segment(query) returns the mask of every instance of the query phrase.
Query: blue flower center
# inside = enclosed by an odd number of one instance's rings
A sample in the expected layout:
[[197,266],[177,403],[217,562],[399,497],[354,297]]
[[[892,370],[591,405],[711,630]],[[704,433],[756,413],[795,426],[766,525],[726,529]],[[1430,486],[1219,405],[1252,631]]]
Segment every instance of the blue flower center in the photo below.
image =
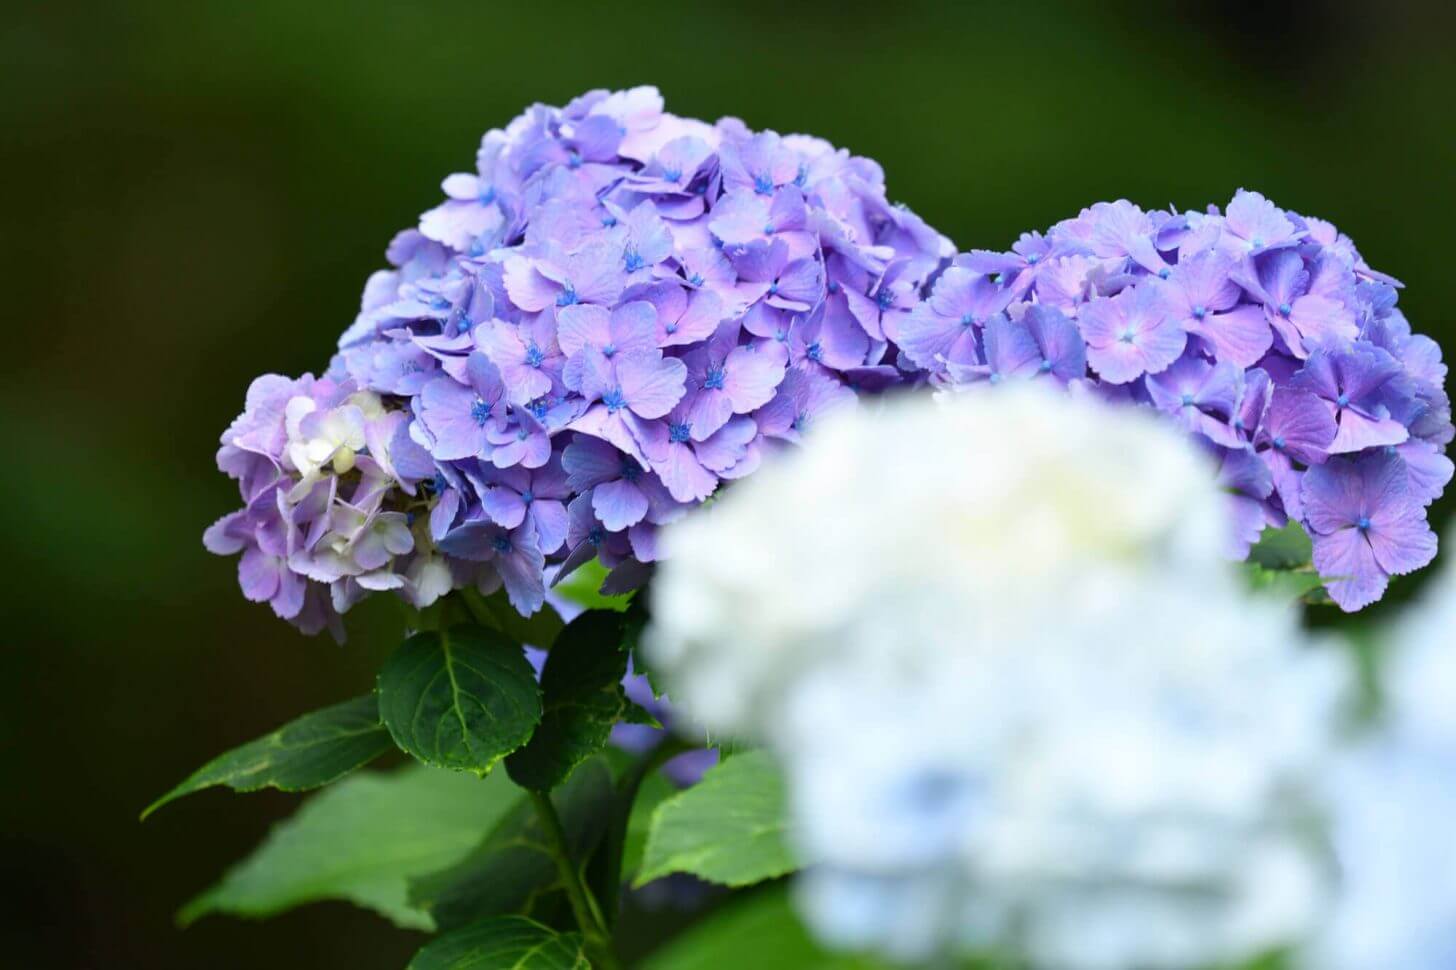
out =
[[770,235],[774,234],[776,230],[774,225],[771,221],[765,223],[762,232],[765,235]]
[[763,195],[767,195],[772,194],[774,187],[772,179],[768,176],[763,174],[758,174],[754,180],[754,188],[756,193]]
[[962,327],[971,327],[975,322],[975,318],[973,314],[969,313],[965,313],[960,318],[960,323]]
[[448,487],[448,483],[443,474],[437,471],[433,479],[429,484],[432,491],[437,494],[441,493]]
[[568,168],[575,169],[579,168],[582,163],[582,158],[578,151],[573,150],[569,153],[568,160]]
[[1027,264],[1033,266],[1037,264],[1041,258],[1040,254],[1034,253],[1026,257]]
[[614,343],[609,342],[600,349],[604,357],[610,358],[614,356],[617,351]]
[[603,542],[606,534],[604,530],[601,526],[593,526],[589,531],[586,538],[590,542],[592,546],[597,547]]
[[1039,367],[1039,373],[1047,373],[1052,371],[1053,367],[1052,361],[1048,360],[1043,360]]
[[677,332],[679,324],[675,321],[664,324],[664,330],[666,334],[670,335]]
[[449,300],[442,296],[437,294],[432,297],[430,301],[431,309],[440,310],[448,309],[451,305]]
[[888,309],[894,305],[895,301],[895,295],[893,291],[887,288],[883,288],[876,294],[876,301],[879,308],[883,311]]
[[622,391],[618,388],[613,388],[605,393],[602,398],[602,402],[607,408],[609,413],[615,413],[627,405]]
[[601,223],[604,228],[614,228],[618,223],[617,218],[609,213],[601,218]]
[[792,421],[791,426],[796,432],[803,432],[808,422],[808,414],[800,412]]
[[1132,343],[1136,335],[1134,330],[1129,326],[1119,337],[1119,341],[1125,343]]
[[705,281],[703,276],[698,273],[693,273],[688,279],[689,283],[694,286],[701,286]]
[[715,367],[709,367],[705,375],[703,387],[707,389],[718,390],[723,389],[725,382],[725,370],[720,366]]
[[568,283],[556,299],[556,306],[561,307],[571,306],[578,302],[578,298],[576,293],[571,285]]
[[664,169],[663,174],[664,181],[676,182],[680,180],[682,176],[682,172],[680,168],[674,167]]
[[1000,286],[1004,281],[1004,274],[1000,273],[997,273],[992,276],[992,280],[993,284]]
[[686,422],[672,423],[669,428],[669,437],[671,442],[676,443],[684,443],[690,440],[691,425]]
[[1165,280],[1169,278],[1170,274],[1170,270],[1166,266],[1158,271],[1159,278]]
[[534,501],[535,497],[532,491],[529,488],[521,493],[520,497],[523,503],[529,506]]
[[544,420],[546,414],[549,409],[549,404],[546,398],[541,398],[527,405],[527,408],[531,414],[539,420]]
[[1182,406],[1189,407],[1194,404],[1194,396],[1185,392],[1181,397]]
[[1192,308],[1192,315],[1197,319],[1201,320],[1207,315],[1207,308],[1200,304]]
[[823,352],[822,347],[818,341],[814,341],[807,346],[805,352],[807,358],[816,362],[822,361]]
[[539,368],[545,360],[545,353],[533,342],[527,349],[524,360],[527,366],[534,368]]
[[642,470],[635,462],[629,461],[623,461],[620,471],[620,478],[630,483],[635,483],[640,477]]
[[1338,397],[1336,402],[1338,407],[1345,408],[1349,406],[1350,400],[1347,393],[1341,393]]
[[998,372],[992,371],[989,376],[988,381],[993,385],[999,384],[1002,379],[1002,375]]
[[492,546],[497,553],[503,554],[511,551],[511,543],[508,537],[501,535],[497,535],[492,541]]
[[518,440],[523,442],[529,439],[531,433],[526,427],[522,426],[517,429],[517,433],[516,435]]
[[1286,444],[1285,438],[1282,436],[1276,436],[1272,442],[1274,448],[1281,451],[1285,448]]
[[491,205],[496,199],[497,195],[496,189],[493,185],[486,187],[479,192],[478,199],[480,205],[485,206]]
[[840,284],[836,281],[831,280],[827,284],[826,289],[829,294],[834,294],[838,292],[840,288]]
[[767,291],[768,295],[772,296],[777,295],[779,289],[779,285],[777,281],[773,281],[770,285]]
[[806,184],[808,172],[807,164],[801,163],[798,168],[796,175],[793,181],[795,185],[801,188]]
[[1363,532],[1369,530],[1371,526],[1371,521],[1369,517],[1361,515],[1356,523],[1357,528]]
[[492,405],[482,399],[478,398],[473,404],[470,412],[472,420],[479,426],[484,426],[492,415]]
[[485,249],[483,241],[477,237],[471,241],[468,251],[469,257],[477,258],[484,255]]
[[1280,315],[1287,317],[1292,313],[1292,306],[1287,302],[1281,302],[1277,308]]
[[637,272],[645,268],[646,263],[635,246],[629,245],[624,252],[624,263],[625,271],[629,273]]

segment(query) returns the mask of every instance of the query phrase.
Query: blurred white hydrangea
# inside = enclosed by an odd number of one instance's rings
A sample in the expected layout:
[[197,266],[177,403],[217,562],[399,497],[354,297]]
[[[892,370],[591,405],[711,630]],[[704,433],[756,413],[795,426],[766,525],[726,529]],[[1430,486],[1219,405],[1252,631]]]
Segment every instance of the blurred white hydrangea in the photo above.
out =
[[1304,773],[1318,759],[1338,681],[1334,659],[1304,646],[1290,610],[1247,598],[1220,553],[1224,507],[1211,467],[1177,433],[1139,412],[1025,387],[867,408],[825,423],[796,454],[740,484],[709,511],[667,533],[668,555],[656,582],[648,647],[681,705],[711,728],[762,739],[777,751],[786,769],[802,850],[815,863],[798,883],[800,904],[811,925],[832,942],[916,959],[953,947],[1013,946],[1041,968],[1193,967],[1248,954],[1301,937],[1318,912],[1323,876],[1318,851],[1304,839]]
[[1449,970],[1456,965],[1456,839],[1451,832],[1456,815],[1456,567],[1448,565],[1387,646],[1382,715],[1374,731],[1350,749],[1333,775],[1332,796],[1333,837],[1340,872],[1339,889],[1325,929],[1306,962],[1310,970],[1363,970],[1388,967],[1403,970]]

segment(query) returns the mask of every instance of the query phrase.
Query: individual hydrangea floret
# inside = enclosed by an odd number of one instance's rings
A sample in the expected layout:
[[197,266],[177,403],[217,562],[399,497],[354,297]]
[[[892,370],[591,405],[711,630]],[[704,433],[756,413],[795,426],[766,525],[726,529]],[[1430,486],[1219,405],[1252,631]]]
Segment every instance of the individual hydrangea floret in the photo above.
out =
[[[1381,598],[1391,577],[1426,565],[1436,546],[1424,512],[1452,478],[1452,464],[1443,454],[1453,435],[1445,366],[1435,342],[1414,332],[1396,305],[1399,282],[1368,267],[1350,240],[1327,223],[1282,210],[1258,193],[1239,191],[1224,212],[1143,211],[1126,201],[1096,205],[1040,234],[1025,234],[1009,254],[975,250],[959,255],[900,328],[900,352],[944,387],[1015,378],[1048,380],[1164,411],[1215,456],[1232,506],[1229,553],[1241,559],[1265,526],[1297,521],[1310,535],[1332,599],[1349,611]],[[1085,367],[1065,336],[1047,337],[1048,320],[1070,320],[1085,351]],[[1345,508],[1332,514],[1327,499],[1338,494]]]
[[596,555],[618,570],[608,582],[619,590],[640,582],[656,554],[655,530],[758,466],[763,454],[793,442],[818,415],[861,394],[924,380],[924,373],[903,363],[896,335],[955,250],[910,210],[888,203],[879,166],[811,136],[752,131],[735,118],[709,123],[667,114],[655,88],[591,92],[560,108],[538,105],[482,139],[473,170],[443,180],[444,200],[389,244],[389,269],[374,273],[324,379],[262,378],[249,395],[247,410],[224,437],[218,464],[239,479],[246,507],[213,527],[206,543],[216,553],[243,553],[243,590],[307,630],[340,628],[337,615],[370,590],[393,589],[418,606],[465,584],[504,590],[522,613],[540,607],[547,582]]

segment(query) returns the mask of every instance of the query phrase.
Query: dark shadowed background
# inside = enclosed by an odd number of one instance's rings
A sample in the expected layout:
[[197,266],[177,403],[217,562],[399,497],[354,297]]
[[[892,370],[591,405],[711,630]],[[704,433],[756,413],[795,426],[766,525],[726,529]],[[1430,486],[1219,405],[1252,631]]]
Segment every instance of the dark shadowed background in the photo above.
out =
[[[1348,231],[1371,263],[1408,283],[1400,302],[1415,325],[1455,348],[1451,228],[1456,222],[1455,17],[1397,3],[1136,2],[936,5],[912,3],[611,4],[485,3],[350,4],[283,2],[37,4],[7,11],[0,26],[0,252],[9,274],[0,422],[8,448],[0,467],[0,520],[8,570],[0,690],[5,796],[0,804],[0,927],[8,966],[46,968],[401,967],[419,941],[341,903],[318,906],[260,924],[211,918],[180,932],[171,915],[297,802],[281,794],[195,796],[138,825],[137,810],[210,756],[304,712],[363,691],[390,640],[386,611],[365,609],[347,646],[306,638],[236,592],[233,563],[204,554],[202,528],[238,503],[234,485],[212,468],[217,436],[238,410],[253,375],[322,369],[389,237],[438,199],[441,176],[471,167],[479,136],[535,100],[559,104],[587,88],[658,84],[672,112],[711,119],[734,113],[756,128],[812,132],[883,163],[892,197],[908,204],[963,247],[1000,247],[1098,200],[1126,197],[1146,206],[1223,204],[1240,185]],[[1377,612],[1388,614],[1419,582],[1405,580]]]

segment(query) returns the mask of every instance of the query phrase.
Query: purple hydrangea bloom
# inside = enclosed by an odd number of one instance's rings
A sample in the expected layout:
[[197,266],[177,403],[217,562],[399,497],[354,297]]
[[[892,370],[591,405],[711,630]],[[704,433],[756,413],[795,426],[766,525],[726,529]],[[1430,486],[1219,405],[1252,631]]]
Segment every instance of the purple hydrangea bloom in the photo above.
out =
[[[641,581],[657,555],[655,532],[731,480],[753,472],[765,453],[795,440],[815,416],[860,394],[925,382],[927,372],[895,342],[955,252],[950,243],[907,209],[889,203],[880,167],[810,136],[751,131],[731,117],[712,124],[667,114],[655,88],[586,94],[562,108],[538,105],[482,139],[472,170],[446,177],[441,201],[387,247],[388,268],[372,275],[325,378],[261,377],[249,391],[245,412],[224,435],[218,466],[239,481],[244,507],[207,530],[206,546],[219,554],[240,554],[243,591],[304,628],[341,630],[339,615],[371,591],[389,590],[420,607],[464,585],[505,592],[523,614],[540,608],[547,575],[563,576],[595,556],[612,570],[607,587],[622,591]],[[1083,364],[1053,323],[1041,336],[1062,380]]]
[[[1315,565],[1328,575],[1331,598],[1350,611],[1382,596],[1389,576],[1420,568],[1435,550],[1424,512],[1452,478],[1453,465],[1443,452],[1454,435],[1444,367],[1437,344],[1414,332],[1396,305],[1399,282],[1368,267],[1350,240],[1325,223],[1282,210],[1260,194],[1240,190],[1223,212],[1144,212],[1126,201],[1096,205],[1040,234],[1025,234],[1009,254],[975,250],[960,255],[899,327],[901,352],[942,387],[1051,374],[1074,389],[1160,410],[1187,429],[1213,455],[1231,502],[1230,553],[1241,558],[1266,526],[1297,520],[1314,539]],[[1038,337],[1032,325],[1045,327],[1051,313],[1071,324],[1076,339]],[[759,418],[761,433],[771,435],[779,425]],[[1085,346],[1084,364],[1070,343]]]

